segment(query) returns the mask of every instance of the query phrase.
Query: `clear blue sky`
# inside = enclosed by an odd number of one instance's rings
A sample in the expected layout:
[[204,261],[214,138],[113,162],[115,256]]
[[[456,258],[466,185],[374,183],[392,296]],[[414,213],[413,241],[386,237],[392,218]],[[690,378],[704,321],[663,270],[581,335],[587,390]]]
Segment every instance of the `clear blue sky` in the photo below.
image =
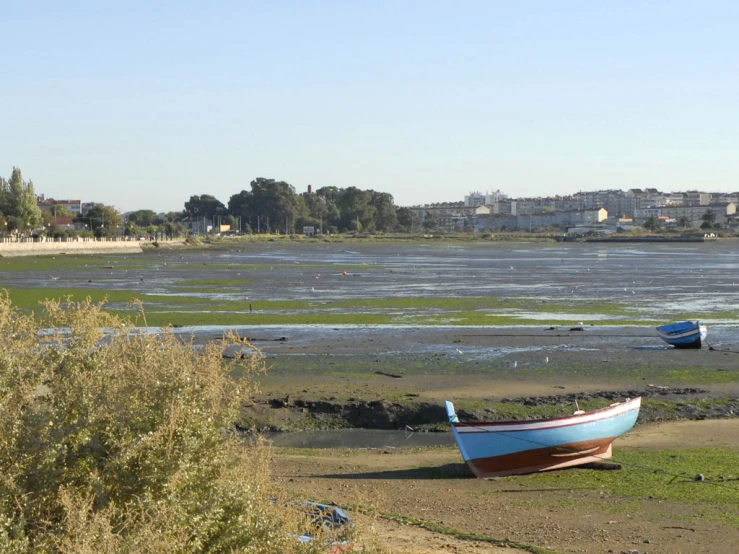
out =
[[0,175],[8,177],[14,164],[47,196],[105,202],[121,209],[180,210],[191,194],[212,193],[224,202],[258,176],[287,180],[301,193],[309,185],[359,186],[392,193],[399,205],[456,200],[472,190],[499,190],[512,196],[569,193],[584,190],[653,186],[666,191],[692,189],[739,191],[739,1],[432,1],[428,0],[244,1],[2,1],[0,59]]

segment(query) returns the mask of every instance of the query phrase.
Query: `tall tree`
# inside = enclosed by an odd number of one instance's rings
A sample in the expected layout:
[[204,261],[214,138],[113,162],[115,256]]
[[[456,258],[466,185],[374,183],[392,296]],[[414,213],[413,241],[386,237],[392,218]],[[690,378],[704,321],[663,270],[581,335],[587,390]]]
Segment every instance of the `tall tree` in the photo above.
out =
[[333,186],[326,186],[318,189],[310,196],[316,200],[314,204],[316,211],[311,210],[312,217],[317,218],[323,222],[324,228],[331,227],[339,227],[341,214],[336,204],[344,189]]
[[23,181],[21,169],[14,166],[10,179],[7,184],[0,187],[0,196],[4,206],[4,211],[15,228],[22,230],[29,230],[37,228],[42,224],[42,215],[40,210],[37,205],[37,201],[32,181],[27,182]]
[[343,190],[336,203],[337,207],[341,214],[341,227],[345,229],[366,230],[374,230],[374,218],[375,208],[371,205],[372,193],[355,187],[349,187]]
[[274,179],[258,178],[251,182],[253,205],[253,214],[260,217],[262,225],[266,217],[272,229],[283,229],[287,232],[294,228],[296,220],[307,215],[307,210],[304,202],[300,201],[293,186],[283,181],[275,181]]
[[114,207],[98,204],[88,211],[86,216],[77,217],[78,219],[89,224],[91,230],[98,236],[111,236],[116,234],[116,230],[122,223],[122,219],[120,215]]
[[372,196],[371,197],[370,203],[374,208],[374,216],[375,226],[377,230],[385,232],[391,231],[397,226],[397,219],[396,208],[394,204],[393,197],[388,193],[383,193],[374,191],[370,191]]
[[216,216],[223,216],[227,215],[228,211],[224,204],[211,195],[204,194],[202,195],[193,195],[184,205],[187,215],[192,218],[197,218],[206,217],[212,219]]
[[131,212],[128,216],[128,220],[129,222],[139,226],[147,226],[153,224],[157,218],[157,214],[152,210],[148,210],[144,209]]
[[646,220],[643,225],[643,227],[651,231],[655,232],[661,230],[662,226],[662,220],[654,216],[649,216]]
[[407,207],[401,207],[397,209],[397,220],[398,224],[403,231],[412,233],[413,231],[417,232],[421,230],[420,220],[416,212]]
[[240,223],[242,227],[248,225],[252,228],[256,228],[257,221],[251,221],[254,219],[253,204],[253,194],[249,191],[243,190],[236,194],[232,195],[228,202],[228,212],[234,216],[241,218]]
[[2,177],[0,177],[0,213],[7,215],[8,213],[8,206],[9,186],[8,182]]
[[710,209],[707,209],[705,213],[701,217],[704,223],[701,226],[701,228],[709,228],[713,226],[716,221],[716,213]]
[[437,214],[433,211],[428,211],[430,212],[426,212],[422,223],[423,227],[426,231],[432,231],[437,229],[439,225],[439,218]]

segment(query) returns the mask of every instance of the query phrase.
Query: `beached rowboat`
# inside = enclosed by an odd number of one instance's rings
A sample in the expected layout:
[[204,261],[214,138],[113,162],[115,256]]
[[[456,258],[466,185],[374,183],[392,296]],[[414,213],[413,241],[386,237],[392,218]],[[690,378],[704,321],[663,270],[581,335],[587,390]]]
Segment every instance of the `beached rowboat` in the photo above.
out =
[[481,478],[530,473],[558,469],[600,461],[612,457],[612,442],[632,428],[636,421],[641,404],[641,397],[590,412],[577,411],[571,416],[543,420],[478,423],[468,423],[460,422],[451,402],[446,401],[446,409],[454,437],[464,460],[476,476]]
[[702,341],[706,340],[707,332],[707,327],[700,325],[699,321],[683,321],[685,322],[676,323],[657,327],[657,331],[660,337],[666,342],[678,348],[701,348]]

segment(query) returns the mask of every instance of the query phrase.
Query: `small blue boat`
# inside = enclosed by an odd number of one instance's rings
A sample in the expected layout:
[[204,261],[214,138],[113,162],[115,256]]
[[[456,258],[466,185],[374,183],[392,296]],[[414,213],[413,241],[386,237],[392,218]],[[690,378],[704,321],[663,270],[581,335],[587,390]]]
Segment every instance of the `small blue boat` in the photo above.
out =
[[687,349],[699,349],[706,338],[707,334],[707,327],[703,325],[698,321],[685,321],[683,322],[670,324],[657,327],[657,332],[662,339],[676,348]]

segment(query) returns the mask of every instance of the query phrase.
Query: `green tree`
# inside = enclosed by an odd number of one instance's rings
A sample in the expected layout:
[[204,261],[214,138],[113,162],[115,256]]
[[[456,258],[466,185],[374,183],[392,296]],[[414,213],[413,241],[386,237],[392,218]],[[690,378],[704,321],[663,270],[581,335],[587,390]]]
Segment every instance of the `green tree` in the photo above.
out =
[[9,185],[5,178],[0,176],[0,213],[5,215],[9,215],[8,203],[9,195]]
[[[344,229],[369,230],[374,230],[375,226],[374,218],[375,212],[375,207],[371,205],[372,193],[355,187],[349,187],[342,190],[340,195],[336,201],[336,205],[340,213],[340,227]],[[359,224],[359,229],[357,229],[357,221]]]
[[263,178],[257,178],[251,182],[252,215],[260,217],[260,223],[264,229],[265,224],[275,229],[283,229],[285,233],[289,233],[294,227],[297,220],[307,215],[307,208],[305,204],[296,193],[294,187],[286,182]]
[[432,211],[428,211],[430,212],[426,212],[423,221],[423,228],[427,231],[432,231],[437,229],[439,225],[439,218],[437,214]]
[[99,237],[109,237],[115,235],[117,228],[122,225],[122,219],[120,215],[114,207],[101,204],[97,204],[93,208],[89,210],[85,216],[79,216],[77,220],[88,224],[91,230]]
[[385,232],[391,231],[397,226],[397,217],[396,208],[393,200],[393,196],[388,193],[370,191],[371,195],[370,203],[374,210],[374,223],[377,230]]
[[185,216],[185,212],[179,211],[171,211],[164,214],[164,222],[169,221],[173,223],[181,222],[184,216]]
[[677,219],[676,223],[678,227],[686,228],[691,227],[691,222],[689,218],[685,215],[682,215]]
[[4,214],[8,217],[9,227],[23,231],[28,231],[42,226],[42,215],[38,205],[32,181],[24,182],[20,168],[14,167],[9,181],[0,183],[0,205]]
[[[323,222],[324,229],[332,227],[338,227],[341,215],[337,205],[337,201],[343,190],[334,186],[328,186],[317,189],[313,195],[316,201],[316,211],[311,211],[311,216],[317,218]],[[308,203],[309,210],[311,205]]]
[[701,217],[702,221],[701,228],[705,229],[712,228],[716,222],[716,213],[708,208],[705,213]]
[[663,225],[662,220],[654,216],[649,216],[643,225],[644,228],[654,232],[661,230]]
[[228,212],[238,219],[239,217],[241,226],[245,228],[246,226],[252,224],[256,229],[256,223],[257,223],[253,209],[253,196],[251,192],[243,189],[242,191],[231,196],[228,202]]
[[401,207],[397,209],[397,220],[400,230],[411,233],[414,232],[419,232],[421,228],[420,220],[416,212],[407,207]]
[[217,216],[225,216],[228,212],[226,206],[211,195],[204,194],[197,196],[198,195],[191,196],[189,200],[184,205],[186,214],[192,218],[200,218],[205,217],[212,220]]
[[298,225],[310,225],[315,226],[317,231],[322,224],[326,227],[330,224],[330,214],[328,202],[325,198],[315,193],[305,193],[300,195],[306,207],[308,215],[304,216]]
[[148,210],[144,209],[131,212],[128,216],[128,221],[136,225],[141,226],[147,226],[152,224],[158,219],[157,214],[152,210]]

